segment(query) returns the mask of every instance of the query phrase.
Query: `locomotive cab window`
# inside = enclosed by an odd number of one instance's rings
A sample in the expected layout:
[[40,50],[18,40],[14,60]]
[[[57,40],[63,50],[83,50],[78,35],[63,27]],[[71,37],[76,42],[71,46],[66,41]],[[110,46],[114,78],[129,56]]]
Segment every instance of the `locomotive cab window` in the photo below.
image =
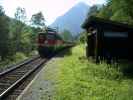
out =
[[52,34],[48,34],[46,37],[48,38],[46,39],[54,39],[56,37]]

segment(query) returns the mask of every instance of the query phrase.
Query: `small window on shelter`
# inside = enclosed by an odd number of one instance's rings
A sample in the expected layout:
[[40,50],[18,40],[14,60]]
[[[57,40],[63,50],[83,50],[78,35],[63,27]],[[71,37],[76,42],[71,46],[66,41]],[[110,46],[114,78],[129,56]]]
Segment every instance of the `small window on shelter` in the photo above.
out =
[[104,32],[104,37],[115,38],[128,38],[128,33],[126,32]]

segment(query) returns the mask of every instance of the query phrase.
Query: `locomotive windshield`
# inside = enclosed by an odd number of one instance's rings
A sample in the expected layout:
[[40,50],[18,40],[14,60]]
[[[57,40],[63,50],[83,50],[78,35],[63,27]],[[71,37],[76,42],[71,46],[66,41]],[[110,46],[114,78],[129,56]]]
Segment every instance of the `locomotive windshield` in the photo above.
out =
[[52,34],[47,34],[46,37],[48,39],[55,39],[55,36]]

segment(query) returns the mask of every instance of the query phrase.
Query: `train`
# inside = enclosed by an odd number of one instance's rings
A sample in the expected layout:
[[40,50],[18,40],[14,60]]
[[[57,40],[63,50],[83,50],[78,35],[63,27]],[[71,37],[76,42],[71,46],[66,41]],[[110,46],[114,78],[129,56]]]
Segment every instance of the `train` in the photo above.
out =
[[38,47],[38,52],[41,57],[50,57],[54,55],[61,50],[65,49],[65,48],[73,46],[73,43],[72,42],[68,42],[64,41],[57,31],[56,29],[52,28],[46,28],[43,32],[39,32],[38,35],[37,39],[39,40],[37,41]]

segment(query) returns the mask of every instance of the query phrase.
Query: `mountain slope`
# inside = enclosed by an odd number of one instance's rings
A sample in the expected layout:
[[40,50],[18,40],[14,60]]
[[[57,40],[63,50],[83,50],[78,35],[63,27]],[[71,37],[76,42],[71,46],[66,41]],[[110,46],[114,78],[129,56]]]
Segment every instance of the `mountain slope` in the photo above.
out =
[[73,34],[71,35],[76,35],[80,32],[82,31],[81,26],[81,25],[83,22],[89,9],[89,6],[87,4],[83,3],[79,3],[73,7],[66,13],[62,16],[59,17],[55,20],[56,21],[49,26],[54,27],[58,27],[61,32],[66,29],[67,30],[68,30]]

